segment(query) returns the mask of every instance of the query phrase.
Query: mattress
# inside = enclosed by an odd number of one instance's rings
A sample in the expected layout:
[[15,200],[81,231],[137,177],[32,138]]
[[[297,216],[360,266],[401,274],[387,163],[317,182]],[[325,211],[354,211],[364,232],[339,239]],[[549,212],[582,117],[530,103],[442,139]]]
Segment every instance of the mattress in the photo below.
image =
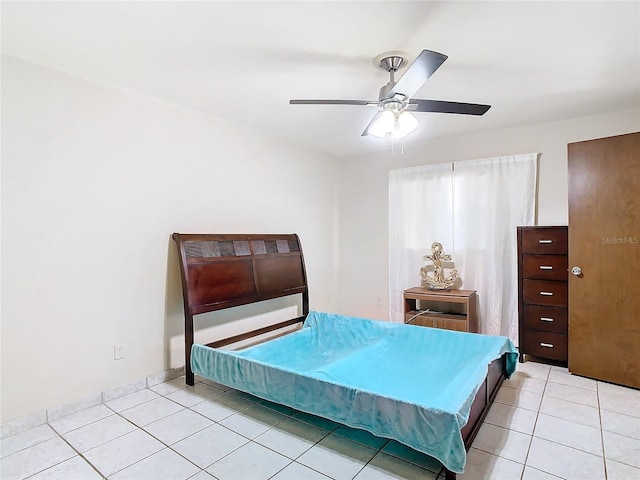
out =
[[474,396],[486,378],[489,363],[507,353],[507,377],[515,371],[518,353],[511,341],[505,337],[483,335],[371,320],[311,311],[300,330],[255,346],[238,351],[227,351],[196,344],[192,348],[191,362],[193,373],[268,400],[368,431],[378,436],[393,439],[436,458],[454,473],[462,473],[466,462],[466,452],[460,430],[467,422]]

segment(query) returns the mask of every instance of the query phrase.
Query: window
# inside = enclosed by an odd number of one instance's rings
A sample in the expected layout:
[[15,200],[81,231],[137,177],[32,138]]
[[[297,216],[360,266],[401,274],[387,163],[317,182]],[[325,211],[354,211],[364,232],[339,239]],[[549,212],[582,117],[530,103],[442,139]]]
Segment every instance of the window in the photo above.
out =
[[477,291],[479,301],[478,314],[480,333],[505,335],[517,341],[517,276],[516,225],[532,225],[534,221],[537,166],[537,154],[525,154],[393,170],[389,173],[389,216],[390,318],[394,321],[403,322],[402,290],[420,284],[419,270],[425,263],[422,257],[428,253],[433,242],[437,241],[443,244],[446,253],[451,255],[463,281],[462,288]]

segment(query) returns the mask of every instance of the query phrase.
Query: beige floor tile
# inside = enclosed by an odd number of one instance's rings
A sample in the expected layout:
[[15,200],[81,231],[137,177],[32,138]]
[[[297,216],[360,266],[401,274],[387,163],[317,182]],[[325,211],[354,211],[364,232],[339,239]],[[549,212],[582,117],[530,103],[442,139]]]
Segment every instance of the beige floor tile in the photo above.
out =
[[114,399],[105,403],[106,406],[117,412],[132,408],[139,405],[161,397],[158,394],[148,389],[144,389]]
[[607,459],[606,461],[607,475],[609,480],[640,480],[640,468],[633,467],[628,465],[617,462]]
[[552,416],[566,420],[596,428],[600,428],[600,412],[598,408],[580,404],[548,396],[544,396],[540,408],[540,413]]
[[276,425],[287,419],[288,417],[260,404],[255,404],[244,410],[222,420],[218,423],[248,438],[252,439],[260,435]]
[[382,452],[394,456],[403,460],[409,462],[436,473],[442,469],[442,464],[436,459],[421,452],[419,452],[407,446],[396,441],[392,440],[383,447]]
[[482,480],[505,479],[520,479],[523,471],[524,465],[486,452],[471,448],[468,453],[467,460],[464,473],[456,475],[458,480]]
[[136,430],[136,426],[118,415],[112,415],[98,421],[66,433],[62,435],[73,447],[81,453]]
[[240,396],[227,392],[194,405],[190,409],[216,422],[235,414],[251,406],[255,403]]
[[543,396],[540,394],[517,389],[506,386],[502,386],[497,395],[495,401],[501,403],[534,411],[538,411]]
[[596,391],[597,389],[597,383],[595,380],[561,371],[553,368],[550,372],[548,380],[551,382],[553,382],[576,387]]
[[416,465],[402,460],[396,457],[380,452],[355,476],[354,480],[396,480],[400,479],[405,480],[435,480],[438,474],[427,470]]
[[520,374],[524,374],[530,377],[534,378],[538,378],[543,380],[547,380],[550,372],[551,366],[540,363],[528,361],[523,363],[518,362],[516,368],[516,372]]
[[640,398],[630,394],[621,394],[617,392],[605,391],[599,391],[598,395],[601,409],[619,413],[640,418]]
[[596,391],[552,382],[548,382],[545,391],[544,395],[569,401],[576,403],[598,408],[598,395]]
[[213,425],[213,421],[188,409],[184,409],[147,425],[143,428],[149,433],[160,440],[167,445],[171,445],[203,429]]
[[60,418],[49,423],[50,426],[55,429],[58,433],[62,434],[89,424],[109,416],[114,415],[114,412],[103,404],[100,404]]
[[522,480],[557,480],[561,478],[556,476],[533,468],[529,466],[525,466],[522,478]]
[[220,480],[235,480],[244,479],[265,480],[269,479],[292,462],[292,460],[269,449],[253,442],[244,445],[207,468],[207,471]]
[[600,428],[595,428],[543,414],[541,412],[538,416],[534,433],[535,437],[541,438],[584,451],[596,455],[602,456],[603,452],[601,432]]
[[553,442],[539,438],[533,437],[529,454],[527,458],[526,465],[541,471],[567,479],[582,480],[601,480],[605,478],[604,463],[603,457],[594,455],[566,446]]
[[24,449],[53,438],[57,436],[56,432],[48,425],[45,424],[4,438],[0,442],[0,450],[2,458]]
[[292,459],[295,459],[318,442],[328,434],[328,432],[297,420],[289,418],[275,427],[256,437],[254,441],[272,449]]
[[299,457],[297,462],[333,478],[337,480],[343,480],[352,479],[375,455],[377,451],[350,441],[335,435],[329,435]]
[[163,397],[159,397],[155,399],[120,412],[120,414],[131,422],[140,427],[147,425],[184,409],[184,407]]
[[632,388],[601,381],[598,381],[598,391],[601,393],[619,395],[626,396],[630,398],[634,398],[640,401],[640,390]]
[[602,409],[600,412],[603,430],[634,438],[640,440],[640,417],[635,417]]
[[200,467],[205,468],[227,455],[248,442],[248,439],[217,424],[211,426],[174,444],[172,448],[186,458]]
[[494,402],[484,422],[506,428],[530,435],[533,433],[537,415],[535,411],[520,408],[496,402]]
[[81,480],[102,480],[103,477],[83,458],[79,456],[76,456],[45,470],[29,478],[29,480],[70,480],[74,479]]
[[504,385],[509,387],[528,391],[536,393],[541,394],[543,393],[546,385],[546,381],[542,379],[528,376],[528,375],[516,372],[511,378],[504,381]]
[[293,462],[282,470],[271,479],[274,480],[331,480],[330,478],[310,468],[295,462]]
[[193,386],[187,386],[183,389],[179,389],[166,395],[167,398],[181,405],[189,407],[208,399],[212,398],[223,393],[223,391],[203,383],[197,383]]
[[205,471],[203,470],[197,474],[189,478],[188,480],[219,480],[214,477]]
[[607,459],[615,461],[635,467],[640,469],[640,440],[620,435],[607,431],[603,431],[604,451]]
[[167,396],[167,395],[183,389],[187,386],[184,380],[184,377],[180,377],[166,382],[160,383],[149,387],[149,389],[160,395]]
[[49,468],[57,464],[76,456],[76,452],[65,442],[59,437],[54,438],[19,451],[13,454],[4,457],[0,463],[0,478],[6,480],[23,479]]
[[531,436],[526,434],[489,424],[485,423],[480,429],[473,443],[473,448],[523,464],[525,463],[531,440]]
[[111,480],[156,480],[160,479],[183,480],[189,479],[195,474],[199,472],[199,468],[169,448],[166,448],[122,470],[108,479]]
[[164,445],[140,429],[136,430],[118,438],[87,451],[83,454],[86,459],[97,468],[97,470],[105,476],[109,477],[115,473],[163,449]]

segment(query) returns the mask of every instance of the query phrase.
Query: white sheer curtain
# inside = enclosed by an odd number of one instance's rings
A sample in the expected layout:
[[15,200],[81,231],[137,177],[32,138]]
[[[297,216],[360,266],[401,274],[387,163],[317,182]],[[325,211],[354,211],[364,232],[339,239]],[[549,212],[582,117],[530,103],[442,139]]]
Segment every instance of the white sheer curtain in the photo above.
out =
[[425,263],[422,256],[430,252],[431,243],[438,241],[443,244],[445,252],[451,255],[463,281],[462,288],[476,290],[479,298],[478,312],[480,333],[505,335],[517,342],[517,283],[516,226],[534,224],[537,165],[537,154],[525,154],[393,170],[389,174],[390,237],[389,246],[390,288],[390,317],[392,321],[403,322],[402,290],[420,284],[419,270]]
[[403,322],[403,289],[419,285],[421,281],[419,271],[424,262],[422,258],[427,252],[425,248],[437,240],[444,245],[451,245],[453,238],[453,231],[451,219],[453,215],[453,178],[452,163],[398,169],[389,171],[389,249],[390,295],[389,299],[390,319],[396,322]]

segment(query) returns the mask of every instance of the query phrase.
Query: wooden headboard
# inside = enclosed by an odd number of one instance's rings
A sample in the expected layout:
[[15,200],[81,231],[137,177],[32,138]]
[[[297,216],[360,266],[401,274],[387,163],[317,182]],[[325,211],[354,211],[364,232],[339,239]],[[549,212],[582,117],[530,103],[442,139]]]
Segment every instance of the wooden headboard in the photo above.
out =
[[187,234],[174,233],[172,237],[178,248],[181,271],[185,318],[185,368],[187,384],[194,385],[194,379],[190,362],[191,348],[193,344],[193,316],[223,309],[301,293],[303,316],[207,344],[213,347],[218,347],[304,321],[309,310],[308,289],[304,260],[298,236],[294,234]]

